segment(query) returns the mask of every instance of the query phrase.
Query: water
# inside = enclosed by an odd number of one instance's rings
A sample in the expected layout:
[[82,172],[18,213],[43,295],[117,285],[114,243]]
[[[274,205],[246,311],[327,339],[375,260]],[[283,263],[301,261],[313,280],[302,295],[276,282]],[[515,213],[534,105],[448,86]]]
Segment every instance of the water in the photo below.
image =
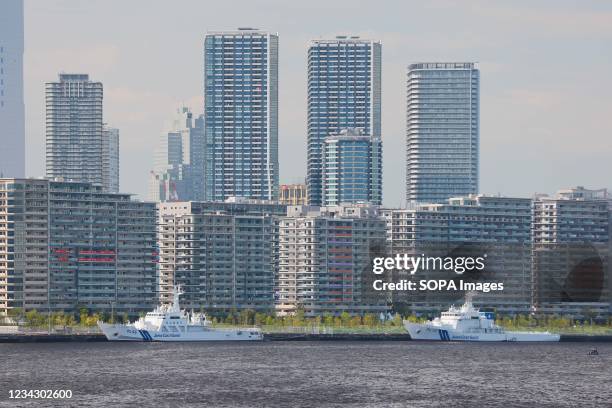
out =
[[[553,344],[394,342],[263,342],[257,343],[76,343],[34,344],[0,344],[0,407],[33,406],[104,406],[269,407],[498,407],[612,407],[612,344],[564,343]],[[69,401],[8,400],[8,389],[71,389],[74,397]],[[598,348],[600,356],[586,356],[593,345]]]

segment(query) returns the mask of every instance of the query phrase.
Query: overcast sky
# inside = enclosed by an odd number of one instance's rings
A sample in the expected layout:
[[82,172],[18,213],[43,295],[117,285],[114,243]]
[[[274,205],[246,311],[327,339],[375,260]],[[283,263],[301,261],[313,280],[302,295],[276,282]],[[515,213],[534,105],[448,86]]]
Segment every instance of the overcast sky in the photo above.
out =
[[535,192],[553,192],[562,187],[581,185],[592,188],[612,187],[612,3],[597,1],[519,1],[505,2],[306,0],[243,1],[63,0],[25,0],[25,88],[28,150],[27,171],[31,177],[44,175],[44,82],[57,79],[58,72],[90,73],[90,78],[104,83],[104,120],[121,131],[121,190],[145,197],[155,145],[177,107],[184,103],[197,113],[202,113],[203,73],[203,38],[206,31],[249,26],[279,33],[279,134],[281,183],[304,181],[306,154],[306,53],[308,40],[349,34],[383,41],[382,133],[384,152],[384,204],[395,206],[404,200],[405,152],[405,69],[409,63],[427,61],[477,61],[481,72],[481,126],[480,177],[481,193],[528,196]]

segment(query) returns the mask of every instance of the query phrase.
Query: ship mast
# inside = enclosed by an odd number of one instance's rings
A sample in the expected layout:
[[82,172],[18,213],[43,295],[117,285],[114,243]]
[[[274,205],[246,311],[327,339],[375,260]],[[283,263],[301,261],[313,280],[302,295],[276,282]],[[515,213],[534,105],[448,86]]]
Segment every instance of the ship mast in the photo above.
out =
[[179,297],[184,293],[180,285],[174,285],[173,288],[173,300],[172,311],[175,312],[180,312],[180,310]]

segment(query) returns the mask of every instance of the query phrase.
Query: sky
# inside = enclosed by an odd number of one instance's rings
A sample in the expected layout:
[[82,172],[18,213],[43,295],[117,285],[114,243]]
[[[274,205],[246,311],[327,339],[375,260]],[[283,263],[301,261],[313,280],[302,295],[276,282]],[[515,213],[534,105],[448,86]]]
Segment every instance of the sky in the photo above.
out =
[[59,72],[89,73],[91,79],[104,83],[104,121],[121,130],[121,190],[145,198],[155,145],[177,109],[185,104],[198,114],[203,110],[203,39],[206,31],[229,30],[239,27],[253,27],[279,33],[279,150],[281,183],[303,182],[306,168],[306,125],[307,47],[310,39],[354,35],[382,41],[382,117],[384,205],[402,206],[405,193],[406,66],[413,62],[476,61],[481,72],[480,185],[481,193],[528,197],[537,192],[552,193],[561,188],[580,185],[590,188],[612,187],[612,3],[597,1],[405,1],[314,0],[302,1],[262,0],[239,1],[169,0],[25,0],[25,45],[24,68],[26,113],[27,175],[44,176],[44,82],[57,80]]

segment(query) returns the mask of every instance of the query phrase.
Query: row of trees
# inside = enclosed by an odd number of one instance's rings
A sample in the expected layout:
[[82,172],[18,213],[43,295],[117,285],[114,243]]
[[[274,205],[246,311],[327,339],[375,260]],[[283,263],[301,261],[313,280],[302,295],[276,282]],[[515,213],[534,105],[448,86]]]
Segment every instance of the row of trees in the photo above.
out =
[[19,308],[14,308],[9,311],[9,316],[12,321],[24,326],[33,328],[40,327],[46,327],[50,325],[54,327],[92,327],[96,326],[98,321],[102,321],[129,322],[128,314],[116,315],[111,319],[110,313],[91,313],[85,308],[80,309],[78,314],[68,314],[60,312],[51,313],[49,321],[49,314],[32,310],[25,312]]
[[[306,317],[302,310],[291,316],[280,317],[272,314],[260,313],[250,310],[231,311],[224,316],[212,317],[213,323],[235,325],[291,327],[325,326],[346,327],[354,327],[401,326],[402,322],[401,316],[397,315],[392,319],[382,322],[376,314],[366,314],[362,316],[351,316],[348,312],[344,312],[339,316],[326,315],[321,317]],[[93,327],[100,321],[123,323],[130,320],[127,314],[117,315],[111,317],[109,313],[91,313],[85,308],[79,310],[78,315],[68,314],[59,312],[51,313],[51,319],[49,323],[49,314],[33,310],[26,312],[18,308],[10,310],[9,316],[13,321],[28,327],[46,327],[50,324],[54,327]]]
[[[344,312],[337,316],[329,314],[316,317],[306,317],[303,310],[298,310],[294,315],[281,317],[273,314],[256,312],[252,310],[233,311],[212,318],[213,323],[233,325],[288,327],[315,327],[319,326],[338,327],[363,327],[372,328],[390,326],[401,327],[403,319],[416,322],[427,320],[426,318],[409,315],[403,317],[399,314],[381,319],[377,314],[366,314],[359,316],[351,316],[348,312]],[[45,327],[50,324],[54,327],[94,327],[98,321],[124,323],[130,320],[127,314],[116,315],[112,316],[108,313],[91,313],[85,308],[80,309],[78,314],[51,313],[51,322],[47,313],[39,312],[34,310],[25,312],[21,309],[16,308],[9,311],[9,316],[13,321],[28,327]],[[603,324],[595,324],[590,320],[574,320],[566,317],[543,315],[539,316],[527,315],[517,315],[513,316],[497,316],[496,322],[505,328],[541,327],[555,329],[563,329],[581,325],[595,326],[612,328],[612,316]]]
[[347,311],[343,312],[338,316],[334,316],[330,314],[314,317],[307,317],[303,310],[299,310],[294,314],[290,316],[277,316],[273,314],[259,313],[252,310],[245,310],[241,311],[232,311],[223,317],[216,317],[212,319],[214,323],[220,323],[236,325],[248,325],[265,326],[288,327],[332,326],[339,327],[359,327],[402,326],[402,318],[398,313],[390,319],[381,320],[379,316],[375,314],[366,314],[359,316],[351,316]]

